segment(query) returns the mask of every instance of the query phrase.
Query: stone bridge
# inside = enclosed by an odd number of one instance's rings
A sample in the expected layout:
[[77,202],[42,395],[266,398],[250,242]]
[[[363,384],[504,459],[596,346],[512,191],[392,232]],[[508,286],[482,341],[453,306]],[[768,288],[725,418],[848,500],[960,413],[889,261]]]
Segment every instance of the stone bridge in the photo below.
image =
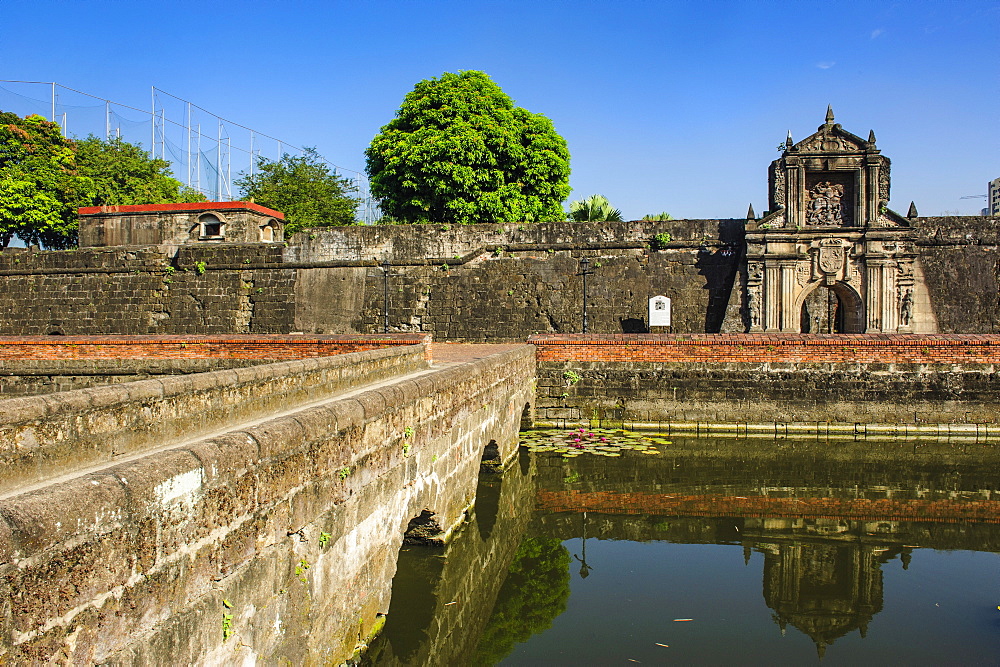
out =
[[433,345],[420,343],[96,387],[0,401],[0,663],[153,664],[276,662],[335,664],[350,659],[378,630],[387,609],[397,555],[404,538],[432,543],[445,539],[474,504],[481,465],[508,459],[515,453],[521,419],[534,400],[535,357],[532,346]]
[[[28,394],[0,400],[0,664],[56,661],[85,664],[344,662],[376,635],[387,608],[402,540],[440,544],[462,522],[477,499],[478,471],[495,468],[515,455],[519,427],[534,420],[537,399],[540,421],[604,419],[653,423],[695,419],[778,421],[803,417],[833,421],[910,419],[933,423],[983,421],[994,436],[1000,375],[1000,336],[603,335],[539,335],[526,344],[478,345],[431,342],[425,334],[391,336],[45,337],[5,339],[0,347],[0,395]],[[956,508],[920,501],[839,502],[791,507],[723,492],[722,499],[676,490],[670,495],[635,495],[631,510],[696,516],[850,516],[857,520],[902,520],[937,512],[943,522],[964,518],[987,522],[1000,511],[992,497]],[[616,512],[601,494],[541,495],[533,501],[573,511]],[[499,564],[506,556],[501,544],[483,550]],[[976,452],[977,466],[988,462],[990,449]],[[746,441],[733,444],[746,456]]]

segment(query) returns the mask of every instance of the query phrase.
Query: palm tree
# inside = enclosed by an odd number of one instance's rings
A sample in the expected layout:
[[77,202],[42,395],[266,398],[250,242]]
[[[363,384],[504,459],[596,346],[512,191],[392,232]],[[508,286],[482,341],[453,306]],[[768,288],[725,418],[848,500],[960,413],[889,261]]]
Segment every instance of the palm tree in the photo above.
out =
[[640,220],[647,221],[666,221],[673,220],[673,217],[669,213],[665,212],[661,212],[661,213],[645,215]]
[[623,221],[620,210],[612,207],[608,199],[601,195],[595,194],[583,200],[571,202],[568,219],[572,221]]

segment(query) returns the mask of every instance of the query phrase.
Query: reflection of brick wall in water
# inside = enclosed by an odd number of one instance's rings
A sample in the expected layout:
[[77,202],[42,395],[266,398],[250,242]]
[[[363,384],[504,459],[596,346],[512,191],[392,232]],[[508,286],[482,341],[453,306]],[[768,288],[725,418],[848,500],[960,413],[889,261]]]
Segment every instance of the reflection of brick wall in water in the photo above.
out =
[[536,495],[536,509],[552,512],[594,512],[612,514],[654,514],[683,516],[786,517],[833,518],[857,520],[895,520],[900,521],[1000,523],[1000,501],[986,500],[921,499],[811,498],[784,498],[757,496],[687,495],[539,490]]

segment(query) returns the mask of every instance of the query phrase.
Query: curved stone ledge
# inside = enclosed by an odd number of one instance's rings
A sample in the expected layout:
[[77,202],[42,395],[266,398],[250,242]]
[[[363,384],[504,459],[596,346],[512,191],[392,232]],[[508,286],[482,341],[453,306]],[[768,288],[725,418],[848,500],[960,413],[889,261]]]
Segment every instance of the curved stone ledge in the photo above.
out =
[[350,353],[336,356],[282,362],[252,367],[142,381],[37,396],[0,400],[0,495],[66,472],[132,455],[152,447],[160,447],[205,434],[237,421],[257,418],[330,396],[360,384],[386,379],[426,367],[424,345],[411,345]]

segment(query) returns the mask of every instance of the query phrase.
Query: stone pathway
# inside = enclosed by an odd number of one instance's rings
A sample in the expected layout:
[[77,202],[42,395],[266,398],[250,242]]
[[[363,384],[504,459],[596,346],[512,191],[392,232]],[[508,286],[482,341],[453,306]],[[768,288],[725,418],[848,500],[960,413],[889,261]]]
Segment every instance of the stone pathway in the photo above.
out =
[[464,363],[487,357],[491,355],[522,347],[525,343],[507,343],[497,344],[475,343],[443,343],[433,342],[431,348],[432,364],[453,363]]
[[206,433],[142,450],[108,461],[67,471],[63,474],[0,493],[0,501],[89,474],[97,473],[109,468],[165,451],[185,448],[197,442],[228,433],[242,430],[331,402],[347,399],[364,392],[436,372],[441,366],[466,363],[518,347],[524,344],[467,344],[445,343],[432,345],[432,367],[370,383],[363,384],[345,391],[302,403],[286,410],[277,411],[258,418],[233,423]]

